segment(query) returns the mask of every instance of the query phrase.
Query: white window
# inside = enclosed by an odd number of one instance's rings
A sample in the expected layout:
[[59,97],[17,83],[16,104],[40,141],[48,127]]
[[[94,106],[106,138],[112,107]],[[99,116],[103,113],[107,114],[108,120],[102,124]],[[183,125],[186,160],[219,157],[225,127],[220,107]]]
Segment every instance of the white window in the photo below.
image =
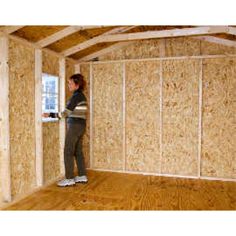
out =
[[[58,84],[59,78],[56,76],[44,73],[42,75],[42,112],[45,113],[58,113]],[[42,120],[56,120],[51,118],[45,119],[45,118]]]

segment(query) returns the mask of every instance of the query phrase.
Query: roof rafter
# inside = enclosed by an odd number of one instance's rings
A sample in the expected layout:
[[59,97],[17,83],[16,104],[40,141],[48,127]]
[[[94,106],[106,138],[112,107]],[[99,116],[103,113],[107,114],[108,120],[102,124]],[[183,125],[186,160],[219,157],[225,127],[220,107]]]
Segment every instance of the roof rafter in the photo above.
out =
[[1,31],[7,34],[10,34],[24,27],[25,26],[5,26]]
[[132,26],[126,27],[128,26],[124,26],[122,27],[118,27],[111,30],[93,38],[84,42],[74,46],[63,51],[62,53],[64,56],[68,56],[78,52],[94,45],[101,41],[100,38],[102,38],[104,36],[108,36],[113,34],[125,32],[139,26]]
[[45,47],[67,36],[74,33],[79,31],[81,30],[97,28],[102,28],[106,26],[69,26],[65,28],[64,29],[57,32],[53,34],[38,41],[37,44],[41,47]]

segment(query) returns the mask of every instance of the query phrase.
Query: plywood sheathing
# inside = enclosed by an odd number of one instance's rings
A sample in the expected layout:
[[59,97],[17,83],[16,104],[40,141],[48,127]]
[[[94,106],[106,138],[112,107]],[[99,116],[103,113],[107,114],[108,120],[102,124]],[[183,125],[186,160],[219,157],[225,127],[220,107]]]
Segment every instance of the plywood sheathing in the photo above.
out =
[[236,178],[236,147],[235,143],[236,137],[235,114],[236,106],[236,58],[231,59],[227,58],[225,59],[204,59],[203,62],[203,125],[202,148],[202,167],[201,171],[203,176],[208,176],[228,178]]
[[113,25],[113,27],[109,27],[97,28],[91,29],[81,30],[77,32],[67,36],[60,40],[48,46],[48,48],[57,52],[60,52],[65,50],[78,44],[97,36],[106,32],[116,27],[114,27]]
[[[46,183],[53,180],[54,179],[59,177],[60,173],[60,157],[59,150],[60,152],[59,137],[59,122],[50,122],[48,123],[43,123],[43,153],[44,179],[44,183]],[[46,73],[54,75],[59,76],[59,58],[56,56],[52,54],[48,53],[44,51],[43,53],[42,62],[43,66],[42,69],[43,73]]]
[[163,112],[162,117],[163,121],[162,128],[162,173],[167,174],[171,174],[195,176],[197,175],[197,163],[198,131],[198,87],[200,68],[200,64],[199,60],[175,60],[177,61],[168,60],[163,62]]
[[11,169],[11,181],[13,198],[19,195],[26,194],[32,190],[36,186],[35,159],[35,106],[34,102],[35,98],[35,83],[34,72],[35,74],[34,62],[35,56],[33,48],[23,45],[13,40],[9,40],[9,74],[10,80],[9,105],[10,137],[10,147]]
[[90,100],[90,65],[82,65],[80,69],[81,73],[84,77],[86,84],[84,91],[83,91],[86,97],[88,106],[88,110],[86,120],[86,129],[85,133],[83,137],[83,150],[85,161],[85,163],[86,167],[90,167],[90,105],[91,107]]
[[74,64],[72,63],[68,60],[66,60],[66,76],[65,80],[66,78],[65,85],[65,93],[66,101],[64,102],[68,101],[68,100],[72,95],[72,94],[69,90],[67,81],[74,73],[75,67],[74,69]]
[[231,47],[218,44],[214,43],[207,42],[205,41],[201,41],[201,54],[204,55],[213,55],[230,54],[234,54],[236,53],[236,49],[235,47]]
[[158,172],[160,168],[160,125],[159,103],[160,93],[160,62],[156,61],[148,62],[130,62],[126,64],[126,99],[126,169],[133,171],[154,172]]
[[93,168],[102,168],[118,170],[123,168],[122,141],[123,141],[122,124],[122,80],[123,76],[122,63],[115,63],[111,64],[107,64],[99,65],[93,65],[93,134]]
[[57,32],[65,28],[67,26],[26,26],[13,33],[13,35],[15,35],[30,41],[32,42],[36,42]]
[[47,123],[43,123],[43,164],[44,184],[46,184],[54,180],[60,176],[60,167],[59,146],[59,127],[58,122],[45,122]]

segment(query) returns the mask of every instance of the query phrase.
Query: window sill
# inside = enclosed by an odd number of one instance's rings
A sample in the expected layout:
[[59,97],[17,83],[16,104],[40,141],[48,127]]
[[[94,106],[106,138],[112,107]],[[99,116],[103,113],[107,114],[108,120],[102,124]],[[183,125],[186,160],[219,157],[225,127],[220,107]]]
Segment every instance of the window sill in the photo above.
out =
[[57,122],[60,120],[58,118],[54,118],[48,117],[50,118],[42,118],[42,122],[44,123],[53,122]]

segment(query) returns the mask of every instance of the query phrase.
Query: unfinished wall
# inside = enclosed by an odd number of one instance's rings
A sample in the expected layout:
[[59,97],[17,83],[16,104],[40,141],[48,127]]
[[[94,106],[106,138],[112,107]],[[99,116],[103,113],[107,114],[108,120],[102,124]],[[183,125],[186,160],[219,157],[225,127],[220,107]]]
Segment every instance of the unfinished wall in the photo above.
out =
[[35,81],[34,74],[35,70],[34,65],[34,49],[30,47],[13,40],[9,40],[9,76],[10,80],[9,87],[10,85],[9,98],[9,113],[10,133],[10,147],[11,169],[11,179],[12,193],[13,197],[27,193],[33,189],[36,185],[35,174],[35,119],[34,115],[35,111],[35,106],[34,102],[35,94]]
[[[124,171],[136,171],[171,175],[190,176],[197,177],[199,173],[203,176],[232,179],[236,177],[236,163],[234,142],[235,138],[234,118],[235,104],[233,100],[235,96],[235,59],[226,58],[218,59],[204,59],[202,67],[203,75],[201,75],[201,59],[182,59],[158,60],[159,56],[172,57],[210,55],[235,54],[236,49],[191,38],[177,38],[162,40],[142,40],[98,58],[107,62],[98,62],[92,63],[92,67],[96,72],[92,88],[94,100],[93,115],[96,111],[96,120],[93,124],[93,131],[96,135],[92,139],[94,143],[91,148],[95,149],[92,162],[98,163],[96,159],[99,155],[99,165],[94,165],[93,168],[112,169],[108,163],[113,153],[104,146],[102,140],[106,140],[107,125],[101,126],[106,116],[102,104],[107,94],[99,103],[99,99],[103,96],[102,89],[105,85],[108,92],[114,96],[122,96],[118,90],[110,88],[114,83],[110,81],[108,86],[108,78],[115,80],[120,77],[120,72],[116,77],[112,68],[116,59],[118,62],[114,64],[124,63],[125,67],[125,110],[125,143]],[[161,98],[162,104],[160,104],[160,92],[158,86],[159,80],[158,73],[160,64],[162,64],[162,83]],[[203,76],[203,97],[202,118],[200,113],[201,80]],[[118,123],[111,119],[108,123],[113,128]],[[135,59],[157,58],[157,60],[143,61]],[[119,141],[115,147],[119,149]],[[119,61],[124,59],[132,59],[125,61]],[[199,126],[202,119],[202,128]],[[158,115],[161,108],[162,113]],[[141,81],[145,82],[143,86]]]
[[93,153],[92,168],[102,168],[106,169],[119,170],[123,168],[122,140],[123,137],[122,132],[122,75],[123,71],[122,67],[122,63],[115,63],[111,64],[107,63],[109,64],[95,65],[93,67],[93,113]]
[[236,178],[236,155],[235,157],[236,149],[235,143],[236,137],[235,115],[236,107],[236,60],[235,58],[227,59],[204,59],[203,76],[203,125],[202,148],[202,158],[201,171],[203,176],[231,178]]
[[160,65],[159,61],[150,61],[148,62],[130,62],[126,63],[125,83],[126,83],[126,136],[126,170],[148,172],[160,172],[160,112],[159,108],[160,102]]
[[84,80],[86,81],[86,85],[84,91],[84,93],[87,99],[88,109],[86,121],[86,129],[85,133],[83,137],[83,151],[85,160],[85,164],[87,168],[90,167],[90,79],[90,65],[82,65],[80,69],[81,74],[84,76]]
[[[58,177],[59,177],[60,169],[60,158],[59,153],[60,149],[59,142],[59,122],[57,121],[53,122],[43,123],[43,159],[44,179],[44,183],[47,183],[53,180]],[[46,73],[54,75],[59,76],[59,58],[53,54],[47,53],[44,50],[43,55],[42,62],[43,66],[42,69],[43,73]]]
[[161,172],[167,174],[188,175],[193,176],[197,176],[198,138],[198,88],[200,72],[200,60],[169,60],[167,61],[163,61],[163,111],[162,115],[163,119],[162,128],[162,155]]

